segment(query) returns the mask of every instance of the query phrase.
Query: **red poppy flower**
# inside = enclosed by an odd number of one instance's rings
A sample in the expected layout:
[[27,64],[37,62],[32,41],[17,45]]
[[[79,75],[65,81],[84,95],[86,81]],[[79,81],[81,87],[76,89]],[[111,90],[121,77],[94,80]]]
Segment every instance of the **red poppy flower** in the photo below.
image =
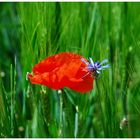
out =
[[34,75],[29,74],[28,77],[30,80],[32,84],[39,84],[44,85],[48,87],[56,90],[61,89],[65,87],[67,87],[78,92],[85,93],[90,91],[93,87],[93,83],[94,79],[92,75],[90,73],[89,75],[89,70],[86,63],[88,63],[88,61],[84,58],[81,56],[77,54],[67,52],[63,52],[49,57],[39,63],[34,66],[33,71]]

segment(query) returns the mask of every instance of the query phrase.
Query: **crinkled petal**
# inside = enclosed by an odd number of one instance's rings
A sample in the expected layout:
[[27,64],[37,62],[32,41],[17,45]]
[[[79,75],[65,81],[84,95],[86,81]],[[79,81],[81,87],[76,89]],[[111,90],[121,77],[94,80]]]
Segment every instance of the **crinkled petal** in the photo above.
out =
[[[84,93],[90,91],[93,87],[93,80],[94,80],[91,74],[86,74],[90,71],[87,68],[87,64],[80,60],[82,59],[81,58],[85,59],[79,55],[71,53],[62,53],[55,55],[47,58],[36,65],[35,66],[33,69],[34,75],[31,75],[31,74],[28,76],[32,84],[39,84],[47,86],[50,88],[55,89],[60,89],[66,87],[70,88],[73,90]],[[86,59],[85,60],[86,62]]]
[[34,74],[38,74],[46,72],[50,72],[56,68],[61,66],[66,63],[67,63],[73,59],[81,59],[81,56],[77,54],[67,52],[64,52],[48,57],[44,60],[34,66],[33,70]]
[[94,82],[93,77],[90,76],[92,75],[89,75],[85,77],[79,82],[77,83],[79,84],[76,84],[73,86],[70,85],[69,87],[74,90],[78,92],[85,93],[91,91],[93,88],[93,80]]

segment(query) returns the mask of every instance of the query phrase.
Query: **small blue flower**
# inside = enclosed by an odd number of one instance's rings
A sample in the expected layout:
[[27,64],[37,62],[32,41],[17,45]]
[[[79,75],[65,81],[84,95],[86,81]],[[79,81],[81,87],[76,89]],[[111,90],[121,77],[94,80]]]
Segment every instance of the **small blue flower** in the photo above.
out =
[[100,74],[100,70],[103,70],[110,67],[110,65],[109,64],[105,65],[103,65],[109,61],[106,59],[101,62],[101,63],[97,61],[98,62],[94,62],[91,57],[90,59],[89,57],[89,63],[87,67],[88,67],[89,71],[98,73],[99,74]]
[[83,58],[82,60],[87,66],[87,67],[90,72],[94,72],[98,74],[100,74],[100,70],[103,70],[110,67],[110,65],[109,64],[105,65],[103,65],[109,61],[106,59],[101,62],[101,63],[97,61],[98,62],[94,62],[91,57],[90,59],[89,57],[89,62],[86,62]]

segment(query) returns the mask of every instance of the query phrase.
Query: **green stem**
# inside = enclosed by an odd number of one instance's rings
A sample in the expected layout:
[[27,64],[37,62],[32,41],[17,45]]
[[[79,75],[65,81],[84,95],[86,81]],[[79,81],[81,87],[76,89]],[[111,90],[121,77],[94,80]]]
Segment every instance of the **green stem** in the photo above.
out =
[[59,120],[60,124],[59,129],[59,137],[62,137],[62,133],[63,125],[63,98],[62,94],[63,94],[61,90],[60,89],[60,94],[58,90],[59,97],[60,109],[60,116]]
[[75,121],[75,126],[74,133],[74,137],[77,138],[78,130],[78,106],[76,106]]
[[98,81],[96,78],[96,84],[98,92],[98,93],[97,97],[98,95],[97,99],[99,100],[98,104],[99,102],[99,106],[101,113],[101,119],[103,126],[104,134],[104,136],[106,132],[105,129],[106,131],[105,126],[104,118],[103,109],[101,103],[101,97],[100,93],[101,93],[99,88]]

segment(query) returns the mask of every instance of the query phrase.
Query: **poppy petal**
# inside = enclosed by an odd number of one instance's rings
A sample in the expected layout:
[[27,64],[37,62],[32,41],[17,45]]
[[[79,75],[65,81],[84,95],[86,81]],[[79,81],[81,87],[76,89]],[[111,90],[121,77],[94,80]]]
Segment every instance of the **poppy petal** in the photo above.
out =
[[33,70],[34,74],[44,73],[45,72],[50,72],[56,68],[62,66],[64,64],[69,62],[70,60],[75,59],[80,59],[81,57],[80,55],[72,53],[66,52],[67,53],[61,52],[63,53],[58,54],[48,57],[44,60],[34,66]]
[[93,78],[88,76],[86,77],[80,82],[76,85],[71,87],[70,85],[70,88],[78,92],[85,93],[91,91],[93,88]]
[[[68,87],[76,91],[84,93],[90,91],[93,87],[93,78],[89,72],[86,64],[87,60],[86,59],[81,56],[77,54],[65,52],[58,54],[47,58],[34,66],[33,71],[34,75],[31,75],[31,74],[28,76],[32,84],[39,84],[47,86],[50,88],[55,89],[60,89],[66,87]],[[84,59],[84,63],[82,60]]]

